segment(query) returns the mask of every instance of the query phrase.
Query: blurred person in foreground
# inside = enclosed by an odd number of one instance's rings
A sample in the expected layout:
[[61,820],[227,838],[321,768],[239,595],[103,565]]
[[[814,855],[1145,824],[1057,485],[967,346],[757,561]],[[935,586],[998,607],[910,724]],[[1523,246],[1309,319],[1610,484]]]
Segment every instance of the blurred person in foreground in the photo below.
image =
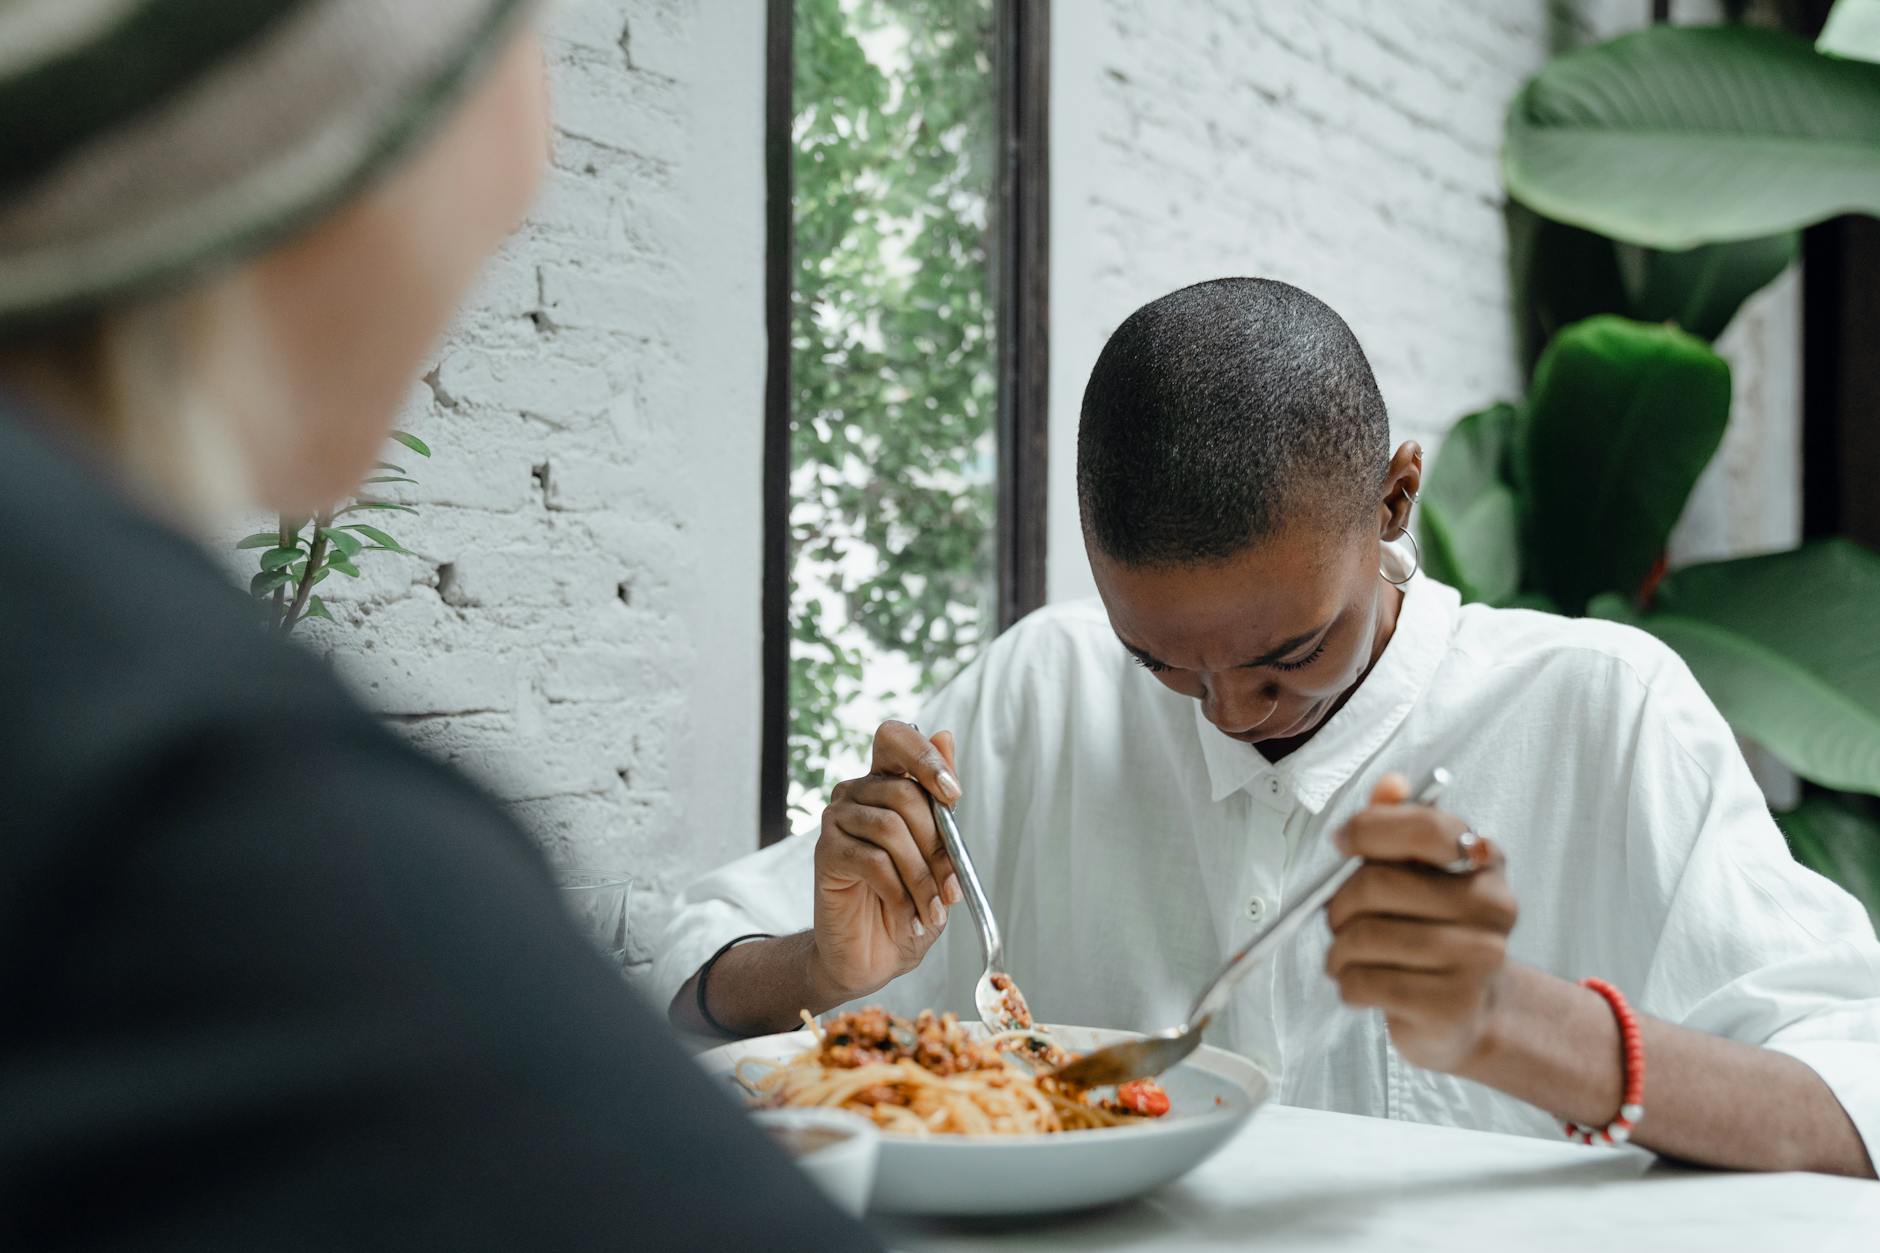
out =
[[[679,1022],[756,1033],[861,997],[911,1008],[969,1008],[980,962],[971,928],[946,925],[960,892],[925,797],[954,801],[1004,928],[1007,965],[1043,1021],[1156,1030],[1179,1022],[1224,955],[1261,932],[1346,853],[1366,860],[1323,913],[1240,985],[1208,1036],[1265,1063],[1288,1105],[1552,1137],[1568,1122],[1620,1135],[1661,1153],[1716,1166],[1871,1176],[1880,1148],[1880,943],[1856,900],[1791,859],[1729,728],[1679,658],[1654,637],[1624,625],[1472,604],[1422,574],[1406,535],[1423,476],[1416,443],[1391,444],[1385,402],[1356,338],[1331,308],[1289,284],[1247,277],[1202,283],[1152,301],[1123,322],[1101,353],[1083,396],[1077,490],[1098,600],[1047,606],[1006,632],[929,703],[919,722],[880,728],[871,775],[838,784],[820,827],[723,868],[692,887],[670,930],[653,980]],[[1405,804],[1410,783],[1440,765],[1455,775],[1438,808]],[[1589,976],[1637,1005],[1638,1047],[1622,1048],[1621,1018]],[[1632,1069],[1643,1072],[1643,1102],[1624,1094]],[[719,953],[701,997],[698,970]]]
[[241,503],[308,512],[350,491],[375,458],[399,403],[477,269],[524,214],[545,158],[545,92],[527,4],[503,0],[0,0],[0,797],[0,1248],[384,1249],[870,1248],[704,1079],[565,916],[542,858],[492,804],[458,777],[408,750],[347,698],[316,660],[270,639],[195,540]]

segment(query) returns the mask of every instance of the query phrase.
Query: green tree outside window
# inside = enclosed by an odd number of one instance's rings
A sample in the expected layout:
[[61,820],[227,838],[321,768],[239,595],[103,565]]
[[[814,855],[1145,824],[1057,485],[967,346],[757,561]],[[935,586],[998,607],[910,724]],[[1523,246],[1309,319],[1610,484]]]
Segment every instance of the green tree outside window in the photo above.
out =
[[906,716],[919,695],[948,680],[996,632],[995,467],[997,383],[989,226],[997,176],[994,0],[796,0],[794,33],[791,556],[790,805],[795,823],[818,811],[833,780],[862,767],[872,726],[883,716]]

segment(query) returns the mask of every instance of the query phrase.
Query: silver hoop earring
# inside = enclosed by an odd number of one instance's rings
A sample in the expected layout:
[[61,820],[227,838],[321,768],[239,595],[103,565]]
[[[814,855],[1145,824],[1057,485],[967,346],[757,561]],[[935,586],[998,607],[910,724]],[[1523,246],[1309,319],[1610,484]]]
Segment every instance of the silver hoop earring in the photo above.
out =
[[1405,527],[1401,537],[1409,541],[1413,555],[1413,563],[1409,572],[1402,579],[1394,579],[1380,566],[1380,576],[1393,586],[1402,587],[1412,580],[1420,570],[1420,548],[1410,527]]

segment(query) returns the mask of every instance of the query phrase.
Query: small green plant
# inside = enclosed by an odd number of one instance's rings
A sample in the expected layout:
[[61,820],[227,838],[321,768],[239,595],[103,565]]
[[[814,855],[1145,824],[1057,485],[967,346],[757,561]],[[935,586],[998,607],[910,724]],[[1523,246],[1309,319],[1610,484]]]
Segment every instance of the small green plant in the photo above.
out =
[[[417,513],[415,506],[398,502],[360,498],[312,517],[281,516],[277,530],[249,535],[237,543],[237,549],[259,549],[258,570],[251,580],[250,593],[267,607],[268,628],[285,637],[308,618],[333,619],[325,604],[312,590],[335,571],[356,579],[360,574],[356,561],[364,552],[383,551],[413,555],[382,528],[361,522],[343,523],[339,520],[355,513],[378,511]],[[417,483],[401,466],[381,460],[362,487]],[[431,451],[422,439],[403,431],[393,431],[392,438],[412,453],[429,459]]]

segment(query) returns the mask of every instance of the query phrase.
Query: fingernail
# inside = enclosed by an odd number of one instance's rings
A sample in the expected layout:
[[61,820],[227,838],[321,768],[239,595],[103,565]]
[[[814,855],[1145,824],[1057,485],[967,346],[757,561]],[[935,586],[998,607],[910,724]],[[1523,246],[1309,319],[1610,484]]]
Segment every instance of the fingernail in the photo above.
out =
[[917,916],[913,921],[913,932],[917,938],[924,937],[926,933],[925,927]]
[[961,794],[961,788],[956,778],[950,771],[943,769],[937,774],[937,782],[943,794],[943,799],[950,804],[957,800]]
[[935,895],[930,901],[927,914],[937,928],[944,925],[944,908],[939,896]]
[[963,892],[956,874],[950,874],[944,886],[943,891],[949,904],[959,904],[963,899]]

